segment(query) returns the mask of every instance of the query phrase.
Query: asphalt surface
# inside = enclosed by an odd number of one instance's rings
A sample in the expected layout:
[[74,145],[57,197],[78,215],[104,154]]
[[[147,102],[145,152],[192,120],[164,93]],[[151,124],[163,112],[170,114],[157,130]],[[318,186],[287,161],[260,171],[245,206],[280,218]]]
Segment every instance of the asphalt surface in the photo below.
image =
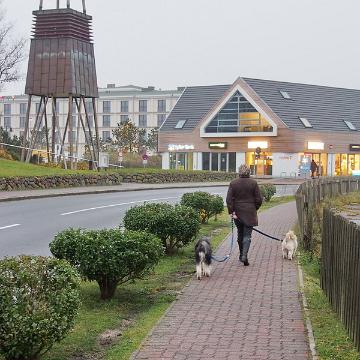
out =
[[[25,200],[0,203],[0,258],[7,256],[14,256],[22,254],[31,255],[50,255],[49,244],[58,232],[70,227],[77,228],[88,228],[92,229],[111,228],[120,226],[125,212],[131,207],[146,202],[164,202],[175,203],[179,202],[182,195],[187,192],[202,190],[225,197],[228,188],[224,186],[202,188],[200,187],[177,189],[164,189],[95,194]],[[277,189],[277,196],[290,195],[294,194],[299,185],[279,185]]]

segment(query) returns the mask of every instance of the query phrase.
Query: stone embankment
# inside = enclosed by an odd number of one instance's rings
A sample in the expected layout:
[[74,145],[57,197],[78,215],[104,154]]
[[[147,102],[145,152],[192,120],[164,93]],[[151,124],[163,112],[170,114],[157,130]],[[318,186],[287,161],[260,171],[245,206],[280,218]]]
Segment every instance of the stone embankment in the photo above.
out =
[[66,188],[71,187],[94,186],[114,185],[118,185],[122,183],[145,183],[150,184],[169,183],[192,182],[205,182],[230,181],[236,177],[236,173],[206,172],[172,172],[160,171],[156,173],[140,173],[123,174],[119,173],[99,174],[78,174],[59,176],[18,177],[0,178],[0,191],[27,190],[36,189]]

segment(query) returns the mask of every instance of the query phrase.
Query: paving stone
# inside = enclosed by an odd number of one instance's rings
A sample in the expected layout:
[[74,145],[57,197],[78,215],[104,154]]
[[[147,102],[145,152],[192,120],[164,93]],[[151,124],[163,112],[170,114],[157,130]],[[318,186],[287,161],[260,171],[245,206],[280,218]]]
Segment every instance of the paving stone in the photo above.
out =
[[[215,263],[211,277],[199,281],[194,278],[175,302],[165,316],[150,334],[139,351],[133,354],[132,359],[169,359],[237,359],[256,360],[281,359],[304,360],[308,359],[309,351],[297,285],[297,270],[296,263],[282,258],[280,243],[269,239],[254,232],[249,258],[250,266],[244,267],[238,260],[238,250],[236,246],[229,261],[224,263]],[[295,203],[288,203],[268,210],[259,215],[260,230],[281,238],[292,228],[296,220]],[[228,253],[229,241],[224,241],[216,255],[221,256]]]

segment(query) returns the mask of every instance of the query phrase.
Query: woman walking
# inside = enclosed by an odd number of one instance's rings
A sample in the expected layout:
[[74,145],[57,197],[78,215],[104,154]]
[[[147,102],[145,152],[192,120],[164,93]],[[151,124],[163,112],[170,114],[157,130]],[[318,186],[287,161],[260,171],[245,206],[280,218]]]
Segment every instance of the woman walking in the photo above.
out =
[[257,211],[260,207],[262,203],[262,198],[259,187],[256,181],[250,178],[250,168],[244,164],[239,167],[239,178],[230,183],[227,195],[226,201],[229,213],[233,218],[238,231],[238,242],[240,254],[239,259],[245,266],[249,266],[248,253],[251,242],[252,227],[258,225]]

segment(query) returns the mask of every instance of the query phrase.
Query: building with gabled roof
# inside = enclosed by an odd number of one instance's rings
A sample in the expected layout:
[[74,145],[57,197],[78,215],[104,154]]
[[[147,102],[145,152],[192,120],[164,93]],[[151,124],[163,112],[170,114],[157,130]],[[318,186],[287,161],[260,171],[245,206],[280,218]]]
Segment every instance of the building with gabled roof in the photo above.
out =
[[235,171],[241,163],[247,163],[255,176],[309,176],[311,159],[317,163],[319,175],[348,175],[360,173],[360,90],[246,78],[239,77],[232,85],[194,86],[185,88],[176,104],[159,131],[159,150],[163,159],[163,168],[223,171]]

